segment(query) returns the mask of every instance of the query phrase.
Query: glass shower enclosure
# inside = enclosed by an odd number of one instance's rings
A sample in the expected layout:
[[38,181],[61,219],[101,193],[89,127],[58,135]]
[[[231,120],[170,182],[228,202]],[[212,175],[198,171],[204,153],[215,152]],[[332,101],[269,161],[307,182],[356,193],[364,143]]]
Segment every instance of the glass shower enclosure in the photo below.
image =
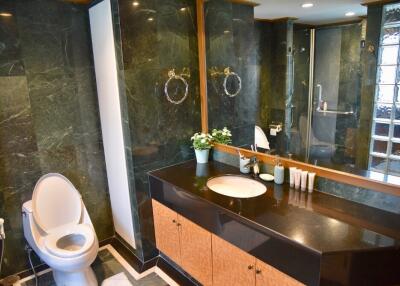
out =
[[336,165],[354,166],[356,153],[355,154],[356,132],[358,123],[361,92],[361,57],[364,20],[357,23],[327,26],[315,29],[311,29],[306,26],[294,24],[293,33],[293,45],[288,70],[293,70],[293,75],[287,79],[293,87],[291,95],[287,97],[289,101],[286,106],[286,113],[291,114],[289,147],[286,151],[309,163],[332,167]]

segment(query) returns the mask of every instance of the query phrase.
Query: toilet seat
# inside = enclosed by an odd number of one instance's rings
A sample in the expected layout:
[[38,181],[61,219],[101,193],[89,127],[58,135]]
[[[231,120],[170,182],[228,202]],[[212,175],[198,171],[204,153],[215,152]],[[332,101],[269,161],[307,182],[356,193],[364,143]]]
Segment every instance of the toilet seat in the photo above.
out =
[[44,244],[46,249],[52,254],[58,257],[65,258],[70,258],[78,256],[83,254],[89,250],[93,245],[95,241],[95,238],[93,230],[90,226],[83,224],[79,224],[77,225],[72,225],[62,226],[54,230],[48,235],[44,239]]

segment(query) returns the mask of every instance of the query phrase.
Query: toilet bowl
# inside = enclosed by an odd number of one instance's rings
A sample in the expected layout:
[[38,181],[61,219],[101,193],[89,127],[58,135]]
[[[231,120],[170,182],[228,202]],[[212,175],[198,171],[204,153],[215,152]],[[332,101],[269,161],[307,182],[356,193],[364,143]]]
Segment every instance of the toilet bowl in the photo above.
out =
[[25,202],[22,207],[24,236],[29,244],[39,257],[52,269],[55,282],[59,286],[93,286],[98,285],[95,275],[90,266],[97,256],[99,246],[97,237],[93,226],[84,204],[79,193],[68,179],[59,174],[50,173],[40,178],[35,187],[33,193],[32,200]]

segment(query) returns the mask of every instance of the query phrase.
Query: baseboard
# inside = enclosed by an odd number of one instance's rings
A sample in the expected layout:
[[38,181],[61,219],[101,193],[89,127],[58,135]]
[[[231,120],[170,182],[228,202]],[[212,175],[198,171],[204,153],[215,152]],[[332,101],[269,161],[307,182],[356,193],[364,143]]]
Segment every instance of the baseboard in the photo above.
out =
[[158,257],[157,266],[159,268],[172,279],[181,286],[197,286],[202,285],[198,282],[187,273],[181,268],[167,257],[162,254]]
[[136,256],[135,251],[134,249],[129,246],[125,243],[124,243],[123,239],[117,236],[115,236],[109,244],[112,245],[117,252],[134,268],[136,272],[141,273],[155,266],[156,266],[157,262],[158,256],[156,256],[153,258],[149,260],[143,262]]

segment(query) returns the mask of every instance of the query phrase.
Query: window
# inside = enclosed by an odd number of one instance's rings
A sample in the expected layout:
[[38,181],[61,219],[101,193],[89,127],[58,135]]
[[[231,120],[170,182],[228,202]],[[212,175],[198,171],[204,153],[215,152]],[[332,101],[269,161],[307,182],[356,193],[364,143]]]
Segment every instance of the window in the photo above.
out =
[[377,70],[377,81],[376,85],[374,109],[372,131],[369,160],[369,169],[375,171],[390,175],[400,175],[400,99],[399,95],[400,75],[400,3],[384,5],[383,11],[381,32],[379,50],[379,58]]

